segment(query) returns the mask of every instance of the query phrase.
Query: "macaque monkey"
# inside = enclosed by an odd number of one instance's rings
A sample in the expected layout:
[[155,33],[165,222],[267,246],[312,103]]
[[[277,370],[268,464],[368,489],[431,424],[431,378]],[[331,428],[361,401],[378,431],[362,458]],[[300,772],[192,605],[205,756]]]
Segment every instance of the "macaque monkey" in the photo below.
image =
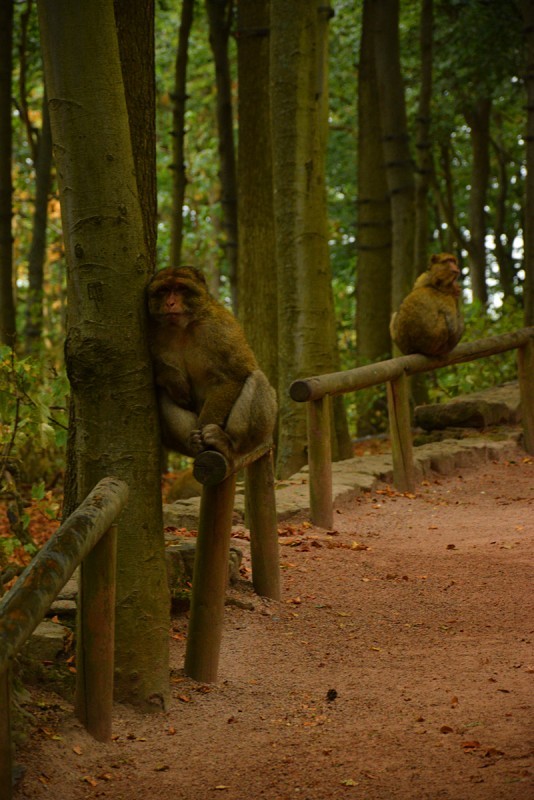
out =
[[204,450],[218,450],[232,463],[235,457],[247,454],[262,444],[270,442],[275,424],[277,409],[275,392],[260,369],[240,325],[230,312],[210,295],[202,272],[194,267],[168,267],[155,274],[148,286],[149,342],[154,364],[164,445],[192,458]]
[[421,353],[430,357],[444,356],[457,345],[464,331],[464,325],[459,306],[460,287],[457,282],[460,272],[456,257],[447,252],[431,256],[429,269],[418,277],[412,290],[403,301],[398,311],[392,315],[390,326],[390,335],[403,354]]

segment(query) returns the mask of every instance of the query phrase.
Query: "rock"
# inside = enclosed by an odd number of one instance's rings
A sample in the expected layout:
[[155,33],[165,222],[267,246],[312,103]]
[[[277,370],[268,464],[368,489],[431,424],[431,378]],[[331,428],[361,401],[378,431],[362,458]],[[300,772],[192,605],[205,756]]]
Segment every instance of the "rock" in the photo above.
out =
[[55,623],[49,620],[43,620],[37,627],[30,638],[27,641],[23,649],[24,655],[35,661],[54,661],[58,655],[62,653],[64,649],[65,639],[70,633],[69,629],[59,623]]
[[428,431],[454,427],[485,428],[492,426],[505,424],[514,425],[520,421],[520,405],[519,388],[517,383],[512,383],[496,388],[455,398],[445,403],[430,404],[416,407],[414,414],[414,421],[416,425]]
[[[173,542],[166,547],[167,576],[171,596],[175,597],[184,591],[188,582],[192,581],[196,548],[196,539],[176,537]],[[236,582],[240,576],[239,572],[243,555],[241,549],[231,545],[229,552],[229,582]]]

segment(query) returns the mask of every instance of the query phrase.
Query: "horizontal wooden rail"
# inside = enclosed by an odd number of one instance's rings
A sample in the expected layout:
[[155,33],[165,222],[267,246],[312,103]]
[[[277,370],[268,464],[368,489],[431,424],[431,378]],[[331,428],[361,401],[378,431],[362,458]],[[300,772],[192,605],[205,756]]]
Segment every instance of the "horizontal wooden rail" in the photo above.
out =
[[418,354],[398,357],[353,369],[339,372],[325,374],[294,381],[290,386],[289,392],[292,399],[298,402],[317,400],[325,396],[351,392],[397,379],[404,374],[408,376],[456,364],[463,363],[518,348],[528,343],[534,336],[534,327],[527,327],[514,332],[460,344],[445,358],[431,358]]
[[[54,599],[79,565],[101,541],[107,538],[113,539],[110,530],[127,501],[128,487],[123,481],[110,477],[101,480],[85,500],[48,540],[0,602],[0,723],[0,800],[11,799],[11,747],[9,695],[9,667],[12,660],[44,617]],[[95,692],[100,687],[90,683],[84,687],[87,694],[87,704],[95,709],[92,719],[85,721],[87,729],[97,738],[110,738],[102,736],[102,730],[110,730],[111,710],[109,705],[110,689],[106,687],[105,709]],[[112,683],[113,629],[114,619],[94,618],[89,609],[87,624],[98,630],[98,634],[92,637],[97,650],[101,639],[105,640],[107,663],[99,666]],[[108,558],[113,547],[110,543],[105,552]],[[115,578],[113,574],[113,592]]]
[[529,453],[534,454],[534,327],[527,327],[513,332],[460,344],[444,358],[431,358],[418,354],[402,356],[350,370],[311,377],[294,381],[288,391],[295,402],[308,402],[308,442],[310,509],[312,522],[323,527],[331,527],[333,519],[331,454],[328,405],[330,396],[359,390],[383,383],[387,383],[388,408],[395,486],[402,491],[412,491],[415,484],[415,470],[413,461],[408,387],[407,380],[409,376],[494,355],[514,349],[518,349],[518,369],[525,448]]

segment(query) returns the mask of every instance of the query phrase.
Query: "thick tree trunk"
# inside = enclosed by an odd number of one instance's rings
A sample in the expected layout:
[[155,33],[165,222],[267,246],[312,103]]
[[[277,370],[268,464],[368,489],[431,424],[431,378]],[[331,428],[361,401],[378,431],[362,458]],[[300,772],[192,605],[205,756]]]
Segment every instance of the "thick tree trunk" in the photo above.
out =
[[169,694],[168,655],[169,601],[165,567],[159,472],[159,432],[150,360],[146,343],[144,288],[151,271],[136,180],[119,55],[112,0],[95,0],[90,4],[68,0],[39,0],[39,14],[55,156],[57,167],[68,270],[69,325],[66,346],[66,362],[72,391],[78,502],[82,500],[101,478],[110,475],[123,479],[130,488],[130,501],[119,522],[115,683],[117,698],[149,708],[164,708]]
[[13,290],[12,221],[12,178],[11,174],[12,144],[11,109],[12,62],[13,0],[4,0],[0,5],[0,341],[11,346],[15,344],[16,328],[14,297]]
[[175,65],[174,87],[172,96],[173,106],[172,129],[172,144],[173,162],[171,167],[172,171],[171,245],[170,250],[170,264],[176,266],[180,264],[182,247],[183,229],[183,210],[186,187],[187,183],[184,150],[185,128],[185,115],[187,96],[186,85],[189,37],[193,20],[194,0],[182,0],[181,19]]
[[240,0],[237,10],[238,82],[239,89],[238,106],[239,131],[238,164],[239,266],[238,281],[238,300],[239,316],[248,339],[262,368],[273,386],[278,386],[277,283],[273,196],[269,80],[269,0]]
[[271,111],[273,139],[273,170],[278,273],[279,386],[280,416],[277,470],[280,477],[288,477],[307,463],[305,409],[299,407],[288,398],[288,387],[295,378],[336,370],[337,356],[334,345],[334,315],[328,247],[325,182],[325,150],[327,126],[327,76],[326,37],[329,9],[301,0],[289,5],[283,0],[271,1]]

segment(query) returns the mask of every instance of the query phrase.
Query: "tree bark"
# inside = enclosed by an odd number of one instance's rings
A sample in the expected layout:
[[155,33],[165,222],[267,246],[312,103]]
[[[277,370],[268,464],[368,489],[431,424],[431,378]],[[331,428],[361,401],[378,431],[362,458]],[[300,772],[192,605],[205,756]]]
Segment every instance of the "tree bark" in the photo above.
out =
[[302,409],[295,406],[287,396],[288,385],[297,377],[334,370],[337,358],[334,346],[334,317],[328,244],[325,183],[325,150],[327,126],[327,76],[326,37],[329,9],[299,0],[289,6],[284,0],[271,0],[271,119],[273,138],[273,172],[278,273],[279,390],[280,403],[277,471],[280,477],[287,477],[298,471],[306,462],[306,419]]
[[524,301],[525,325],[534,325],[534,4],[529,0],[520,0],[520,5],[523,18],[525,37],[525,82],[527,102],[526,145],[526,157],[527,171],[523,239],[524,237],[524,261],[525,279],[523,291]]
[[422,0],[420,32],[421,72],[418,113],[416,127],[416,150],[417,154],[415,190],[415,268],[417,275],[427,269],[428,260],[428,246],[430,238],[428,206],[428,197],[432,172],[431,125],[433,34],[433,0]]
[[228,44],[232,4],[231,0],[206,0],[206,5],[209,23],[209,39],[214,58],[217,93],[217,102],[216,109],[219,143],[222,220],[224,235],[223,245],[229,268],[229,277],[233,309],[237,314],[238,227],[237,210],[237,182],[233,125],[231,80],[230,67],[228,56]]
[[52,141],[46,91],[43,98],[42,125],[36,148],[35,177],[35,200],[32,239],[28,262],[28,279],[29,283],[26,310],[26,320],[24,337],[26,350],[30,352],[37,350],[41,342],[43,330],[43,292],[44,266],[46,258],[46,251],[48,216],[48,205],[52,181]]
[[391,207],[392,234],[392,308],[397,309],[403,299],[410,290],[415,276],[414,251],[415,232],[414,183],[413,159],[410,152],[400,55],[399,34],[399,0],[376,0],[372,3],[376,67],[378,86],[378,97],[387,181]]
[[172,144],[173,162],[171,167],[172,173],[171,245],[170,250],[170,264],[176,266],[180,265],[182,248],[183,230],[183,210],[186,186],[187,184],[184,149],[185,129],[185,115],[187,96],[186,88],[187,84],[188,42],[194,16],[194,0],[182,0],[181,19],[175,65],[174,89],[172,97],[173,105],[172,128]]
[[112,0],[96,0],[90,4],[68,0],[39,0],[38,6],[55,157],[57,167],[68,272],[69,322],[66,345],[66,363],[72,391],[78,502],[82,500],[101,478],[111,474],[127,482],[131,497],[118,525],[117,632],[115,659],[116,698],[149,708],[164,708],[169,697],[168,654],[169,599],[166,578],[159,473],[159,431],[150,360],[146,343],[144,289],[151,270],[136,180]]
[[250,344],[262,368],[273,386],[278,386],[277,284],[274,216],[269,81],[270,68],[269,59],[269,0],[240,0],[237,7],[238,101],[239,134],[238,159],[238,214],[239,218],[238,299],[239,316]]
[[487,303],[488,297],[486,279],[486,251],[485,240],[487,231],[486,214],[485,210],[490,169],[489,155],[491,99],[483,98],[472,107],[465,111],[465,119],[471,130],[472,161],[471,180],[471,189],[469,199],[469,227],[470,235],[468,249],[470,266],[471,286],[474,298],[484,305]]
[[12,249],[13,243],[12,224],[12,142],[11,107],[12,66],[13,0],[4,0],[0,5],[0,342],[14,347],[16,335],[16,324],[13,285],[13,256]]
[[391,216],[383,153],[379,111],[377,103],[377,81],[374,57],[373,32],[370,28],[372,0],[364,0],[358,77],[358,256],[356,298],[356,343],[358,365],[386,358],[390,352],[389,322],[391,313]]
[[139,196],[142,200],[141,210],[150,272],[155,270],[157,230],[157,198],[156,175],[155,82],[154,0],[113,0],[122,73],[130,126],[130,134]]

